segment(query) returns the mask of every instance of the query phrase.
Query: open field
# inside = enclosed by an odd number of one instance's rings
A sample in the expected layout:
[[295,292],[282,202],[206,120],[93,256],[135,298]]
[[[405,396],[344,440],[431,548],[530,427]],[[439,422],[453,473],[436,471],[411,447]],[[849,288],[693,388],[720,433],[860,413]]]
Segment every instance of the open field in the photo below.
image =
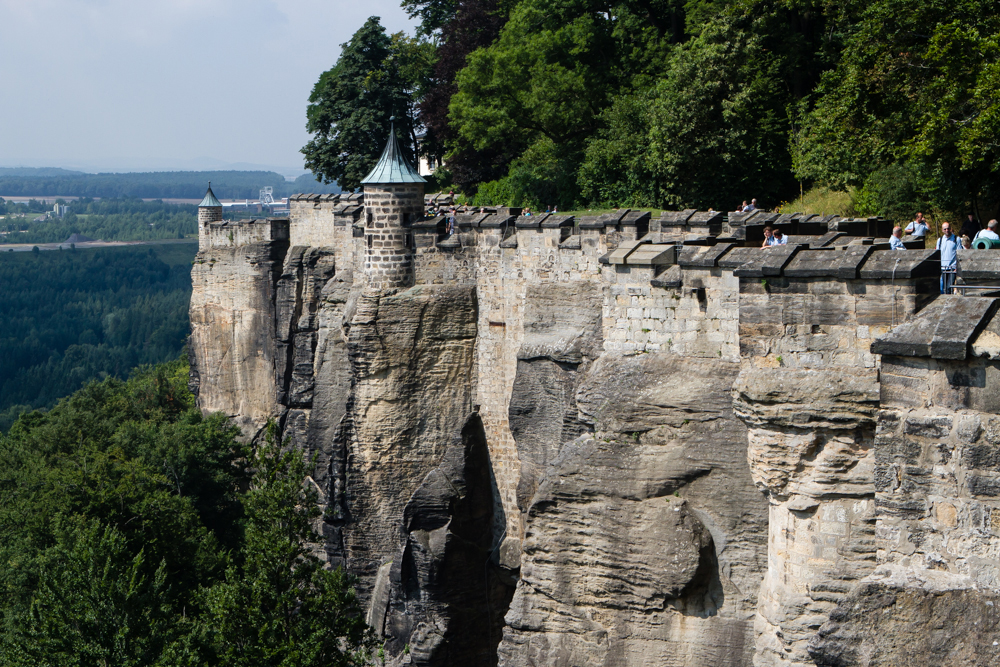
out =
[[[197,238],[186,238],[184,239],[169,239],[146,241],[97,241],[75,244],[76,249],[80,250],[93,248],[126,247],[149,245],[161,246],[174,245],[188,246],[197,244]],[[31,252],[36,245],[40,251],[63,250],[70,250],[70,244],[62,243],[42,243],[34,244],[26,243],[24,244],[7,244],[0,247],[0,252]]]

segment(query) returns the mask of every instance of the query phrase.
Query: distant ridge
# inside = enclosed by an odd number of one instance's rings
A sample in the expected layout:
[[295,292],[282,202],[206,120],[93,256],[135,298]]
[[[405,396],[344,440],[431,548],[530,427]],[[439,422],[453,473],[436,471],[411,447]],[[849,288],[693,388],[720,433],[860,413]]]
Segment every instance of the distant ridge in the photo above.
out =
[[0,168],[0,196],[38,197],[45,196],[61,196],[107,198],[186,199],[200,199],[204,194],[207,182],[211,180],[213,190],[220,199],[257,199],[261,188],[271,186],[275,199],[301,192],[311,192],[321,194],[335,194],[343,191],[336,184],[320,185],[310,173],[289,182],[278,172],[262,171],[195,171],[112,173],[89,174],[54,168]]
[[84,172],[58,168],[38,168],[18,167],[12,168],[4,167],[0,167],[0,179],[7,177],[33,177],[37,178],[42,177],[72,176],[83,175],[88,175]]

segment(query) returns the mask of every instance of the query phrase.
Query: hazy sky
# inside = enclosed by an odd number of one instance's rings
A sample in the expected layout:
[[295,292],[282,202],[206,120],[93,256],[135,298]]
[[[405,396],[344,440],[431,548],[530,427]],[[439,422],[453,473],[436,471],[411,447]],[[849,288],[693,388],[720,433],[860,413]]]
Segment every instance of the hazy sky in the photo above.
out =
[[242,163],[279,167],[288,172],[303,169],[300,149],[309,138],[304,128],[307,99],[319,75],[335,63],[342,45],[372,15],[380,16],[387,31],[412,30],[413,24],[394,0],[0,0],[0,64],[0,166],[50,166],[96,170],[202,169]]

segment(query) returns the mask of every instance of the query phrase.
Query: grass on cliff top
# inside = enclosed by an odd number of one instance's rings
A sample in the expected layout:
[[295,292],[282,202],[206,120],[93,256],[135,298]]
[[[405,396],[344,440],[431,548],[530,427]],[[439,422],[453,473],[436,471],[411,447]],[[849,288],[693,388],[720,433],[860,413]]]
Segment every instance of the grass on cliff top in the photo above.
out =
[[800,197],[790,202],[785,202],[776,207],[775,211],[779,213],[794,213],[799,212],[809,214],[839,215],[845,217],[855,217],[853,190],[843,191],[837,191],[824,187],[815,187],[806,192]]
[[[601,209],[586,209],[563,211],[559,211],[559,215],[572,215],[578,218],[584,216],[597,216],[609,213],[612,213],[622,209],[606,208]],[[660,216],[662,209],[648,208],[633,209],[633,210],[644,211],[648,211],[651,213],[651,217],[656,218]]]

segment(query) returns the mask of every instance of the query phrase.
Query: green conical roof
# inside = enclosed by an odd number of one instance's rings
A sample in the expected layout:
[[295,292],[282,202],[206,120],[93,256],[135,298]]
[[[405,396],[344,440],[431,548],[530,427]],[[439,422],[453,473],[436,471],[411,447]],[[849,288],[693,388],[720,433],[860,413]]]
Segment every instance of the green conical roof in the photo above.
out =
[[426,182],[404,157],[399,147],[394,130],[394,126],[391,121],[389,138],[380,160],[368,175],[360,181],[364,184],[422,183]]
[[221,203],[215,196],[210,186],[210,181],[208,188],[204,198],[198,207],[222,207]]

